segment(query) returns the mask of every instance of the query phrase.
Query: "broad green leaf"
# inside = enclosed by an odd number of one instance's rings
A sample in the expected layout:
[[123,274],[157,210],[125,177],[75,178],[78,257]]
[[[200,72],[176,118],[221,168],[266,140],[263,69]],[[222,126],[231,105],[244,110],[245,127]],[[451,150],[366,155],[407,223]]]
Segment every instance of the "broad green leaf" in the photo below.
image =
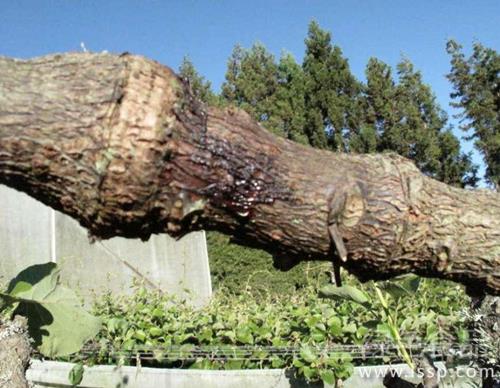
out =
[[312,329],[310,336],[316,343],[322,343],[325,339],[326,338],[325,333],[316,329]]
[[198,369],[207,370],[214,369],[212,361],[208,359],[204,358],[198,358],[190,367],[189,365],[189,369]]
[[111,318],[111,319],[107,321],[106,325],[110,333],[115,333],[124,332],[126,331],[128,327],[128,323],[125,319],[121,318]]
[[332,370],[321,370],[319,371],[320,377],[325,384],[333,385],[335,382],[335,376]]
[[393,333],[389,324],[385,323],[381,323],[377,325],[377,331],[381,334],[385,335],[388,338],[392,340],[393,339]]
[[195,348],[195,345],[191,344],[185,344],[181,346],[179,350],[180,357],[186,357],[191,355]]
[[320,322],[321,318],[320,316],[310,316],[312,317],[308,317],[304,320],[308,326],[312,328],[313,327],[319,322]]
[[311,368],[307,366],[304,366],[302,369],[302,371],[307,380],[310,380],[314,375],[314,369]]
[[419,276],[414,275],[410,274],[403,277],[401,286],[402,285],[409,293],[413,293],[417,292],[420,285],[421,279]]
[[357,331],[357,327],[355,323],[353,322],[350,323],[342,327],[342,331],[346,333],[355,333]]
[[386,292],[395,300],[397,300],[409,294],[407,290],[401,286],[401,285],[391,281],[383,283],[382,283],[378,285],[380,289],[384,290]]
[[162,335],[163,332],[162,329],[161,329],[157,327],[153,327],[149,329],[149,334],[153,337],[157,337],[161,335]]
[[236,339],[236,335],[234,330],[227,330],[221,333],[221,334],[229,339],[233,341]]
[[259,349],[253,352],[251,358],[255,359],[264,360],[268,359],[269,358],[269,354],[267,351],[260,349]]
[[240,342],[244,344],[248,344],[252,345],[254,343],[254,339],[251,332],[248,328],[241,328],[236,330],[236,339]]
[[320,322],[315,325],[315,329],[316,329],[322,332],[326,331],[326,327],[324,323]]
[[418,289],[420,284],[420,277],[411,274],[409,275],[405,275],[391,281],[386,282],[379,284],[380,288],[387,292],[396,300],[397,300],[407,295],[411,295],[415,293]]
[[142,330],[136,330],[133,337],[142,342],[144,342],[146,338],[146,333]]
[[306,362],[310,363],[316,360],[318,358],[317,357],[314,351],[308,346],[303,346],[300,351],[300,355]]
[[273,358],[271,362],[272,369],[273,368],[282,368],[286,365],[285,361],[279,358]]
[[436,325],[435,324],[431,324],[427,326],[426,333],[426,341],[431,342],[436,342],[439,336],[439,331]]
[[229,370],[237,370],[242,369],[243,361],[244,360],[233,360],[229,359],[231,360],[227,360],[224,365],[224,369]]
[[356,332],[356,336],[359,338],[363,338],[365,335],[369,333],[369,329],[368,328],[364,326],[359,326]]
[[[56,263],[49,262],[44,264],[38,264],[30,266],[22,271],[13,279],[9,283],[7,294],[14,296],[23,296],[28,299],[34,299],[35,297],[32,293],[30,298],[30,291],[33,292],[39,291],[44,292],[49,292],[55,288],[58,282],[59,274]],[[33,290],[33,286],[41,283],[43,280],[45,287],[41,288],[39,287]]]
[[84,368],[83,364],[79,363],[74,365],[72,369],[70,371],[68,377],[69,381],[72,386],[76,386],[81,383],[84,373]]
[[155,361],[159,362],[163,362],[165,359],[165,352],[161,350],[155,349],[153,351],[153,356]]
[[341,319],[339,317],[335,316],[331,317],[327,320],[327,325],[330,326],[341,326]]
[[212,325],[213,330],[224,330],[226,326],[221,322],[215,322],[213,326]]
[[330,307],[323,311],[322,316],[327,319],[331,318],[332,317],[336,316],[336,310]]
[[29,293],[32,289],[32,285],[29,283],[23,281],[19,281],[19,282],[15,284],[13,289],[12,290],[9,294],[9,295],[14,296],[18,294],[25,294]]
[[347,285],[340,287],[333,285],[329,285],[322,287],[318,294],[322,297],[331,299],[351,301],[365,306],[369,304],[370,300],[367,294],[363,291],[356,288],[352,286]]
[[135,345],[135,341],[132,339],[128,339],[122,343],[122,348],[127,351],[132,351]]
[[32,266],[23,271],[14,279],[10,282],[7,293],[0,293],[0,296],[5,297],[19,304],[14,313],[28,318],[28,328],[35,345],[42,354],[48,357],[64,356],[79,351],[84,343],[97,334],[101,327],[101,320],[91,315],[83,309],[77,296],[73,291],[60,285],[59,278],[59,272],[54,262]]
[[286,346],[287,342],[284,339],[276,337],[274,338],[272,338],[272,345],[277,347],[282,346]]
[[[340,319],[336,317],[332,317],[327,322],[329,327],[328,330],[331,335],[337,336],[341,336],[342,334],[342,328]],[[335,319],[332,318],[337,318]]]
[[199,340],[202,341],[206,341],[208,342],[213,339],[212,338],[214,334],[212,330],[210,328],[206,328],[202,330],[198,336]]

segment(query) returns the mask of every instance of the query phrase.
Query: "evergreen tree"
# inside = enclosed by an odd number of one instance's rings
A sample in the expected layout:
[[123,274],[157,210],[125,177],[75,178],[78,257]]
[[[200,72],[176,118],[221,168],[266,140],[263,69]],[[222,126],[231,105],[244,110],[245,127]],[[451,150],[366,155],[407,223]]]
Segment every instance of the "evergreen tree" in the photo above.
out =
[[392,128],[397,121],[396,92],[396,86],[393,79],[391,67],[383,62],[375,58],[371,58],[368,63],[365,71],[367,82],[364,90],[363,111],[363,123],[359,131],[351,137],[350,146],[350,151],[361,153],[366,153],[375,152],[379,149],[380,137],[384,132],[386,128]]
[[195,96],[205,103],[214,104],[217,100],[217,96],[212,92],[211,87],[211,83],[198,73],[194,66],[189,57],[185,56],[179,68],[179,75],[188,82]]
[[423,84],[420,72],[416,71],[410,61],[405,59],[397,65],[399,80],[395,96],[397,103],[398,120],[395,125],[385,128],[381,140],[381,148],[394,151],[415,161],[420,170],[430,175],[434,174],[438,171],[440,151],[439,146],[439,133],[446,123],[446,118],[437,105],[430,89],[427,85]]
[[319,148],[328,148],[328,140],[325,129],[327,122],[328,108],[326,102],[328,99],[328,93],[322,85],[326,85],[328,74],[326,64],[330,56],[332,50],[330,33],[322,30],[316,22],[311,22],[309,26],[308,36],[305,41],[306,47],[306,52],[303,65],[306,81],[305,104],[306,102],[306,133],[312,146]]
[[374,126],[366,123],[363,123],[358,131],[352,134],[349,143],[349,151],[357,153],[372,153],[377,152],[378,142],[379,144],[378,134]]
[[386,127],[390,127],[394,125],[397,120],[397,110],[395,98],[396,96],[396,86],[393,79],[391,67],[383,62],[375,58],[371,58],[367,65],[366,73],[367,83],[365,92],[367,101],[366,121],[375,127],[378,132],[382,131]]
[[471,187],[475,187],[478,181],[477,172],[477,167],[472,162],[470,154],[465,154],[461,152],[459,139],[453,134],[450,128],[449,128],[439,134],[439,142],[440,152],[439,161],[440,167],[434,176],[437,179],[448,184],[460,187],[470,186]]
[[321,29],[319,25],[314,21],[309,24],[308,35],[305,41],[306,51],[303,66],[305,78],[306,133],[312,146],[322,148],[328,148],[344,151],[348,150],[348,139],[352,132],[359,128],[360,108],[360,102],[359,97],[361,89],[361,85],[350,72],[348,61],[344,58],[340,47],[331,45],[331,34]]
[[[459,142],[447,126],[448,119],[446,113],[440,108],[432,91],[429,86],[423,83],[421,73],[414,70],[413,64],[405,58],[398,66],[399,82],[396,89],[397,112],[399,116],[394,132],[389,131],[389,136],[383,136],[382,147],[386,147],[414,160],[417,166],[425,173],[449,184],[460,186],[476,184],[476,167],[472,165],[470,155],[464,155],[460,153]],[[399,136],[395,144],[393,135]]]
[[223,99],[238,106],[239,102],[237,96],[237,81],[241,72],[241,63],[245,54],[245,50],[238,44],[235,46],[227,63],[227,68],[225,76],[225,81],[222,86],[222,91],[221,95]]
[[307,143],[307,138],[304,134],[304,76],[301,68],[296,62],[291,54],[284,54],[277,65],[274,56],[261,44],[257,43],[250,50],[246,50],[236,45],[228,62],[228,67],[225,81],[222,88],[222,95],[227,101],[244,109],[254,118],[260,122],[268,129],[275,134],[302,143]]
[[365,88],[363,125],[360,132],[351,139],[351,149],[358,152],[392,151],[415,161],[416,165],[425,173],[449,184],[460,186],[476,184],[476,168],[472,165],[470,156],[461,154],[459,141],[447,126],[447,116],[439,106],[429,86],[423,83],[421,73],[414,70],[413,64],[406,58],[398,64],[397,69],[399,81],[395,84],[390,66],[372,57],[368,63],[366,71],[367,84]]
[[451,57],[451,71],[448,77],[454,87],[451,97],[458,100],[451,105],[464,109],[460,116],[464,119],[462,129],[471,133],[468,139],[474,139],[476,148],[482,153],[487,166],[486,173],[486,178],[496,189],[500,189],[500,61],[500,57],[496,51],[485,47],[478,43],[474,44],[472,55],[467,60],[460,45],[451,39],[447,44],[447,50]]
[[269,112],[268,128],[273,132],[281,134],[286,138],[304,144],[308,144],[308,139],[304,131],[305,122],[304,75],[301,66],[297,64],[293,56],[288,53],[283,53],[281,57],[277,70],[277,75],[278,85],[275,93],[271,99],[271,108]]
[[266,123],[269,119],[272,108],[272,97],[278,88],[277,67],[274,56],[261,44],[257,43],[249,50],[244,50],[240,46],[236,46],[228,63],[228,70],[226,74],[226,80],[223,85],[222,92],[222,96],[228,101],[235,104],[245,110],[255,119],[261,122],[266,126]]

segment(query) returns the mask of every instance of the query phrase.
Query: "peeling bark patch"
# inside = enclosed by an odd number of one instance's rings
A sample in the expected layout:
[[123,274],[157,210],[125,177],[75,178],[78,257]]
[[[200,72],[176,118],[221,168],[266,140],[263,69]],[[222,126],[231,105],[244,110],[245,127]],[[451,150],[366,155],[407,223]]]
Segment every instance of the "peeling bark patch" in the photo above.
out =
[[333,193],[329,201],[329,212],[328,223],[331,224],[335,223],[339,226],[343,226],[347,228],[352,228],[358,224],[365,212],[365,203],[361,186],[355,182],[346,182],[342,187],[333,189]]
[[341,215],[341,221],[342,225],[348,228],[351,228],[357,225],[364,213],[364,201],[362,196],[360,192],[355,190],[347,194],[344,206],[344,209]]

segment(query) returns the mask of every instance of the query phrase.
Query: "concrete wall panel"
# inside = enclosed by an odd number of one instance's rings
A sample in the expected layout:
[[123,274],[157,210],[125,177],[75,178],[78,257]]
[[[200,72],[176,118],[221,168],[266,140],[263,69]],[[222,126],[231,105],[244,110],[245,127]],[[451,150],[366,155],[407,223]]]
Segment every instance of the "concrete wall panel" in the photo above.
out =
[[109,290],[116,294],[129,292],[134,278],[141,280],[150,287],[157,287],[164,291],[187,297],[196,305],[202,305],[207,302],[211,295],[211,286],[205,235],[203,232],[192,233],[177,241],[166,235],[153,235],[147,243],[136,239],[115,238],[90,244],[86,231],[76,221],[61,213],[56,212],[24,194],[0,185],[0,282],[4,283],[20,271],[30,265],[54,260],[62,267],[62,280],[75,289],[87,300],[96,294]]

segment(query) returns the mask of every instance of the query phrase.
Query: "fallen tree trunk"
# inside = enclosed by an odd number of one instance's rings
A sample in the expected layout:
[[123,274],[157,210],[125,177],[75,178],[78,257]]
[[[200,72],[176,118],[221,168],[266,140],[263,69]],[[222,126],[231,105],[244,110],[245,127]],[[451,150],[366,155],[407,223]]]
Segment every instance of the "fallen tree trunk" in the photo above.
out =
[[340,264],[363,280],[382,279],[409,272],[461,282],[473,290],[500,295],[500,195],[487,190],[468,191],[451,187],[422,175],[410,161],[396,155],[360,155],[336,153],[309,148],[273,136],[242,111],[231,108],[222,109],[204,106],[193,98],[188,87],[168,68],[139,56],[80,53],[48,56],[26,61],[0,58],[0,182],[27,193],[48,205],[77,219],[95,239],[116,236],[148,238],[152,233],[168,233],[176,238],[198,229],[218,230],[233,235],[238,242],[267,250],[274,255],[278,266],[289,268],[301,260],[331,260],[333,240]]

